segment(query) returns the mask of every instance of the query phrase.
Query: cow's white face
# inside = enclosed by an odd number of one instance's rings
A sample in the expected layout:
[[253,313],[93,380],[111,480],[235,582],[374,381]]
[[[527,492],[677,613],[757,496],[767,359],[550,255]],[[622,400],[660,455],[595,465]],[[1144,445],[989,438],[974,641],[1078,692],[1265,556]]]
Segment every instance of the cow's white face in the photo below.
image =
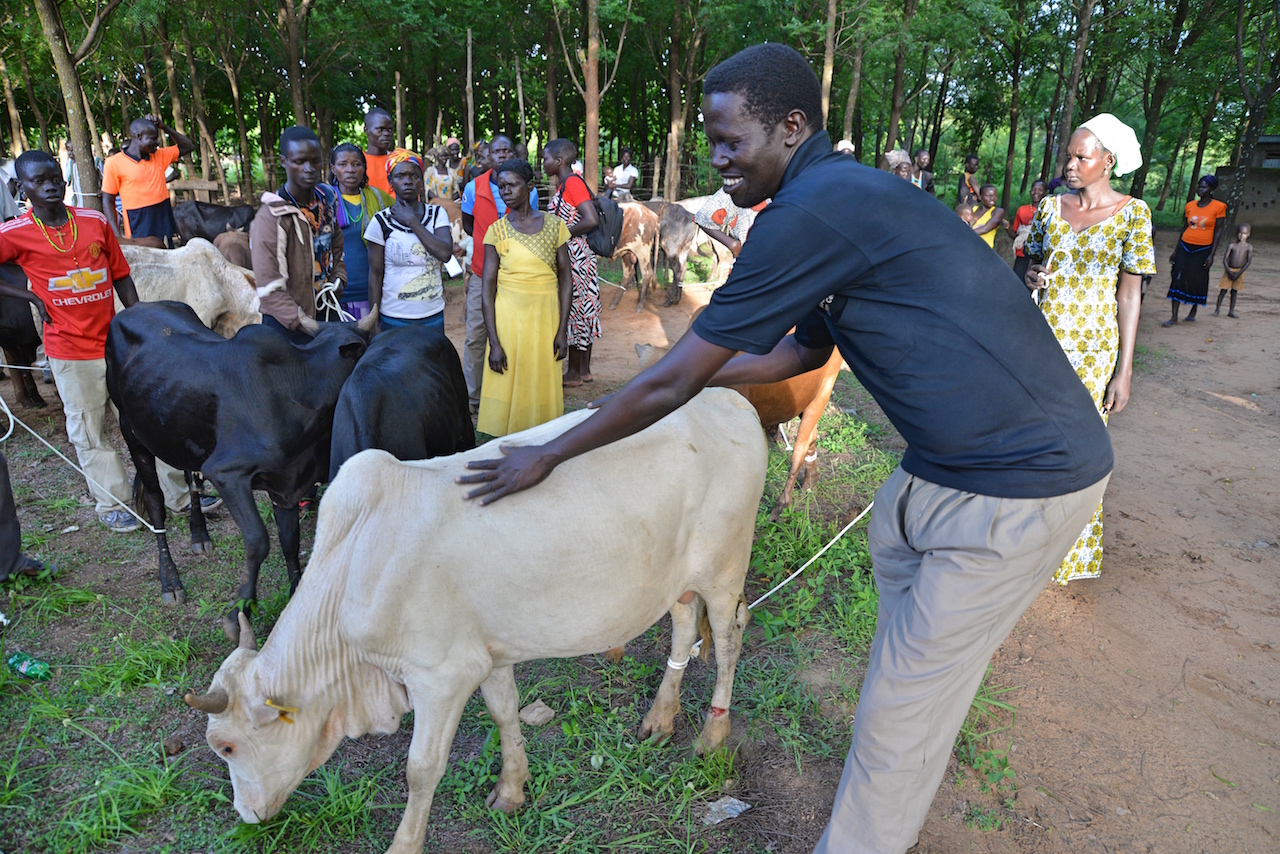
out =
[[257,651],[239,649],[230,655],[214,677],[211,690],[221,689],[227,692],[230,701],[224,712],[210,715],[206,735],[208,745],[228,765],[234,792],[234,807],[244,822],[253,824],[273,817],[305,776],[325,761],[341,738],[341,730],[332,741],[326,737],[325,713],[317,709],[290,710],[288,698],[267,698],[260,689],[253,664]]

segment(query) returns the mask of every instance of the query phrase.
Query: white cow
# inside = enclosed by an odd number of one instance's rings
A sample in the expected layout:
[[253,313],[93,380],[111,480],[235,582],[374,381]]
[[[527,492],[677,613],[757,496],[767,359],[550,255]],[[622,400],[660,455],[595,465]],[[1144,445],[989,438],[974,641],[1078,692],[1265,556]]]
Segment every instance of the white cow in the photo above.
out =
[[[261,322],[260,305],[250,272],[233,265],[208,241],[196,237],[181,248],[171,250],[125,245],[121,247],[129,266],[141,301],[175,300],[190,305],[204,324],[227,339],[244,326]],[[117,297],[117,311],[123,309]]]
[[[396,730],[404,712],[415,711],[407,774],[410,795],[390,854],[421,853],[432,799],[466,701],[479,686],[501,738],[502,772],[488,805],[509,812],[522,804],[529,773],[517,713],[514,663],[548,657],[572,657],[620,646],[670,611],[673,622],[672,659],[640,734],[671,734],[683,669],[704,615],[714,638],[718,679],[698,750],[717,749],[728,735],[732,682],[748,612],[743,593],[756,513],[764,483],[766,450],[757,415],[743,397],[728,389],[711,389],[642,433],[563,463],[541,486],[485,507],[464,500],[454,480],[467,460],[497,457],[497,442],[451,457],[402,464],[383,451],[364,451],[346,462],[321,503],[314,552],[302,581],[262,650],[256,651],[247,621],[241,620],[241,646],[224,661],[205,696],[186,695],[187,703],[210,713],[206,741],[229,766],[236,810],[247,823],[275,816],[301,779],[328,759],[343,738]],[[598,536],[563,522],[569,509],[584,504],[629,521]],[[590,416],[585,409],[503,440],[509,444],[541,444]]]

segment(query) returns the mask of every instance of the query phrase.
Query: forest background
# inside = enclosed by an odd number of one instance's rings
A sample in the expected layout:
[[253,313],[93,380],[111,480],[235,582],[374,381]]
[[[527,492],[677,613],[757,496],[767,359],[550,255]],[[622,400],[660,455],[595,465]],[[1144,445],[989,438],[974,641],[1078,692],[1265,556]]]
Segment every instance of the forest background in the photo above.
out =
[[745,46],[767,40],[789,43],[810,59],[823,84],[826,126],[834,139],[852,139],[859,161],[878,165],[889,148],[931,151],[940,198],[951,201],[966,152],[980,153],[980,178],[999,187],[1003,207],[1025,199],[1030,180],[1060,174],[1069,129],[1095,113],[1112,112],[1136,129],[1147,162],[1116,186],[1150,202],[1160,224],[1177,225],[1199,174],[1225,165],[1246,168],[1260,135],[1279,129],[1267,114],[1280,82],[1280,0],[659,0],[361,0],[207,0],[177,3],[154,0],[6,0],[0,15],[0,66],[7,116],[0,124],[3,146],[15,155],[26,148],[71,149],[82,163],[126,142],[129,120],[152,112],[199,142],[187,174],[217,180],[245,201],[281,180],[273,147],[282,128],[297,123],[315,128],[326,150],[344,139],[364,143],[360,122],[369,106],[384,106],[395,118],[398,143],[423,151],[453,134],[467,144],[503,129],[536,151],[542,142],[560,136],[578,140],[589,178],[617,161],[621,146],[631,147],[642,172],[640,197],[674,198],[708,192],[716,183],[699,127],[700,82],[710,67]]

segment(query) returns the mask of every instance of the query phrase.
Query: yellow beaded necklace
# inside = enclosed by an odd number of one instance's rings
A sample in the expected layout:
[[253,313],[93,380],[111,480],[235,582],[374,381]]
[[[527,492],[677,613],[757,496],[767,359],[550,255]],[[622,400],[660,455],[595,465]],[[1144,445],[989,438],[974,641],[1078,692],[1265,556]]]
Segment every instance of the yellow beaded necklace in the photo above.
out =
[[54,250],[63,255],[70,253],[77,268],[81,267],[76,251],[76,246],[78,238],[78,226],[71,208],[66,208],[67,217],[71,227],[70,236],[70,245],[66,247],[62,246],[63,235],[61,226],[57,227],[56,235],[59,240],[56,244],[50,234],[48,226],[32,211],[32,218],[45,239]]

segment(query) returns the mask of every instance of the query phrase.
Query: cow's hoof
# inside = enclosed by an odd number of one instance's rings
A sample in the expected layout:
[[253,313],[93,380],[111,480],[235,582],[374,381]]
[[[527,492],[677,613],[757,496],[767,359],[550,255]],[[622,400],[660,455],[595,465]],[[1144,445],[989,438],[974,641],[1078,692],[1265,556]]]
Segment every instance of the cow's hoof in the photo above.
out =
[[194,554],[203,555],[212,553],[214,549],[213,544],[210,540],[197,542],[193,541],[191,545],[191,549]]
[[694,745],[695,755],[704,756],[717,750],[722,747],[730,731],[730,720],[726,711],[718,715],[713,713],[708,715],[701,733],[695,740]]
[[639,736],[653,744],[660,744],[665,742],[674,735],[674,717],[664,720],[651,719],[652,711],[642,722],[639,731]]
[[670,307],[679,304],[682,298],[682,290],[677,290],[673,292],[669,292],[664,303],[664,307]]
[[239,644],[240,634],[240,630],[238,618],[238,612],[234,611],[222,618],[222,626],[225,636],[234,644]]
[[513,814],[520,809],[523,804],[523,800],[516,801],[503,796],[499,793],[500,786],[494,789],[486,799],[486,804],[488,808],[509,815]]
[[186,599],[185,590],[180,587],[170,591],[162,591],[162,603],[165,605],[181,605],[185,603]]

